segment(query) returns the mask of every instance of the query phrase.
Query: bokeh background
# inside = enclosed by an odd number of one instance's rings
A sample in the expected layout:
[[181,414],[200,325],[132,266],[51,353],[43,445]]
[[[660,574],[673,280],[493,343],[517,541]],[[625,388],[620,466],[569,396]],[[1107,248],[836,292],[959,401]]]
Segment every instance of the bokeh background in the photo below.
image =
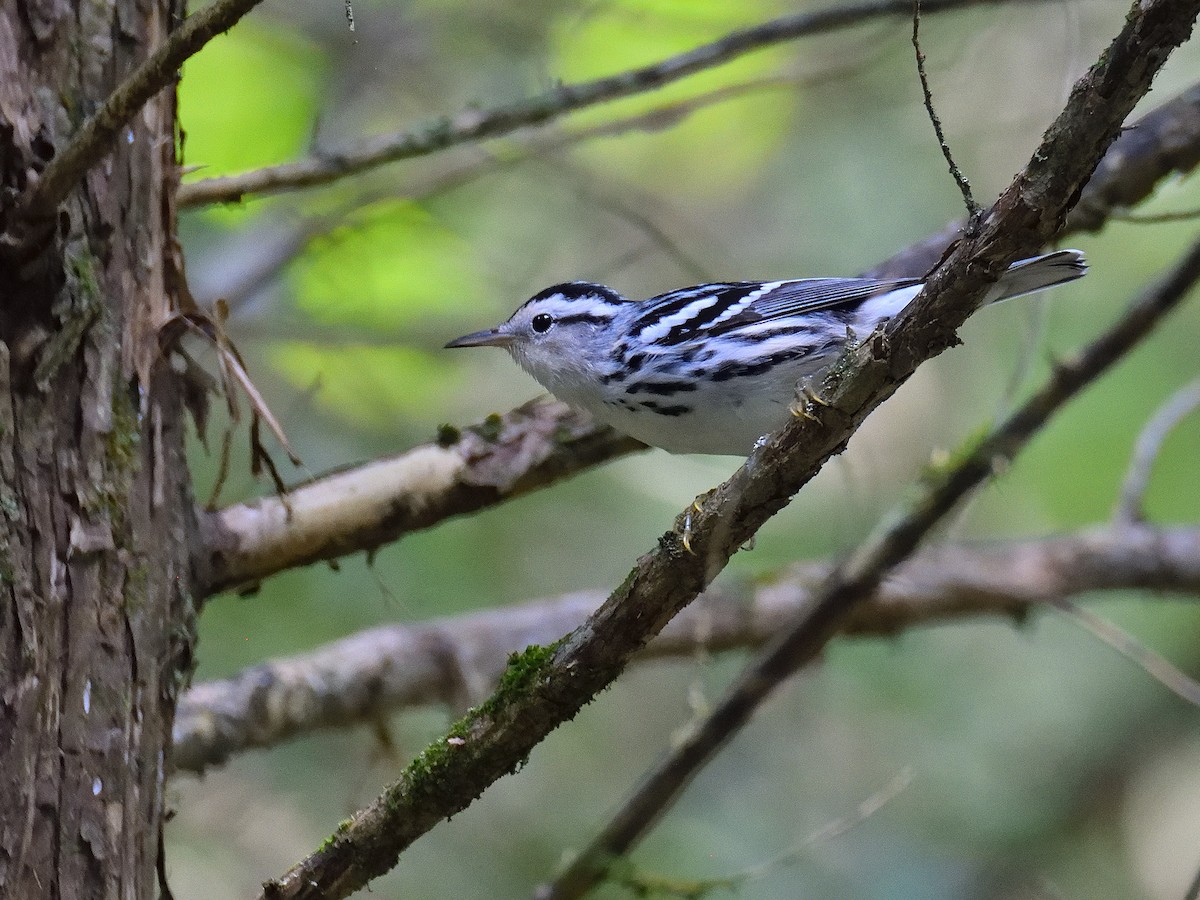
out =
[[[193,292],[202,303],[229,300],[228,330],[306,465],[291,480],[429,441],[440,423],[470,424],[540,393],[501,351],[442,352],[446,339],[498,322],[534,291],[559,280],[592,278],[639,297],[704,280],[854,274],[942,226],[962,210],[921,103],[907,21],[889,20],[786,44],[640,97],[569,116],[541,133],[562,135],[708,96],[673,128],[605,136],[527,158],[523,135],[383,168],[326,188],[185,213],[181,228]],[[1073,623],[1047,611],[1020,628],[991,621],[921,629],[888,639],[838,640],[819,665],[791,682],[700,778],[633,859],[642,871],[703,880],[761,867],[738,891],[743,898],[1181,897],[1200,862],[1200,714]],[[758,0],[625,0],[505,3],[486,0],[355,0],[352,34],[339,3],[271,0],[186,64],[180,99],[189,180],[271,165],[476,105],[484,107],[655,60],[804,5]],[[532,496],[407,538],[374,557],[280,574],[251,597],[214,597],[203,614],[196,680],[215,678],[385,622],[415,621],[617,583],[694,495],[726,478],[738,461],[654,452],[623,459]],[[1119,222],[1070,242],[1088,252],[1092,275],[1051,295],[991,308],[963,329],[965,345],[926,365],[722,577],[743,580],[852,549],[928,462],[1013,406],[1059,356],[1083,344],[1195,237],[1196,221],[1154,225]],[[377,897],[522,897],[595,832],[604,815],[745,660],[737,653],[636,667],[533,753],[527,766],[416,844],[373,890]],[[459,711],[432,707],[392,716],[384,742],[373,727],[324,734],[238,757],[202,779],[176,778],[167,859],[177,899],[246,896],[318,845],[342,817],[369,801]],[[936,102],[959,163],[986,204],[1022,165],[1079,76],[1121,25],[1127,7],[1117,0],[998,5],[925,18],[922,33]],[[1134,439],[1156,406],[1197,373],[1200,297],[1055,420],[1019,460],[937,536],[984,540],[1062,532],[1109,517]],[[1200,611],[1188,602],[1132,593],[1093,606],[1192,672],[1200,672]],[[1155,522],[1196,521],[1200,504],[1200,423],[1192,418],[1168,439],[1147,502]],[[1200,52],[1191,45],[1172,60],[1144,108],[1163,102],[1200,77]],[[846,834],[806,841],[904,774],[906,788]],[[242,432],[220,503],[270,490],[249,477]],[[1166,184],[1142,212],[1200,207],[1196,178]],[[192,456],[198,498],[209,496],[217,463],[197,442]]]

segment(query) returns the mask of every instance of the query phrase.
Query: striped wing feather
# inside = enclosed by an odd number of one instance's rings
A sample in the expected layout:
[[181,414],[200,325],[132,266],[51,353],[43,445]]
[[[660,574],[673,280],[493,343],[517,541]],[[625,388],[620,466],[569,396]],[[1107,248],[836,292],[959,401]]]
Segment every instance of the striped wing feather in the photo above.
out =
[[751,324],[843,308],[852,308],[871,298],[895,290],[919,284],[920,279],[880,280],[856,278],[815,278],[774,282],[730,282],[683,289],[660,295],[647,302],[634,325],[635,329],[648,328],[673,316],[686,315],[685,310],[694,309],[696,315],[675,325],[663,342],[669,345],[692,339],[702,333],[707,336],[719,336]]

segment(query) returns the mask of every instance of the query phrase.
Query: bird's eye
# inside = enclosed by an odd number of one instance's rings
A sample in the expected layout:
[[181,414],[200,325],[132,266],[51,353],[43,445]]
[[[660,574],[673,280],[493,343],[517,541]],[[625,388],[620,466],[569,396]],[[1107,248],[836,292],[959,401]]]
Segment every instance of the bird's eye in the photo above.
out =
[[545,313],[541,313],[534,316],[531,321],[531,327],[535,333],[543,334],[547,332],[553,324],[553,319],[551,315]]

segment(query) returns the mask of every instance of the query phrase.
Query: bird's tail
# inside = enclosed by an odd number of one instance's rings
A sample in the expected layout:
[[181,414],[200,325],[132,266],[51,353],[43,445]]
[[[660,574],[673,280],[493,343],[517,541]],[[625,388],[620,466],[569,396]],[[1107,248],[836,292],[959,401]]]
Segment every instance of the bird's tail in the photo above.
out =
[[985,298],[985,302],[997,302],[1035,292],[1082,277],[1087,271],[1087,266],[1083,253],[1073,249],[1066,249],[1014,262],[1000,278]]

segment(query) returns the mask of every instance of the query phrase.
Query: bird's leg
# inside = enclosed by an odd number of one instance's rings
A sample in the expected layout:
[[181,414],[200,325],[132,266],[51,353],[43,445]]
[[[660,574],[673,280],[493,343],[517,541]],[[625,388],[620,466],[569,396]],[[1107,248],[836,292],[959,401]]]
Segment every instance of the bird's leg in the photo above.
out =
[[817,421],[817,417],[809,408],[814,405],[822,407],[829,408],[832,404],[820,395],[812,386],[810,381],[806,380],[797,386],[797,393],[796,402],[789,407],[789,411],[794,417]]
[[691,546],[691,537],[692,531],[691,527],[693,514],[697,514],[703,511],[698,499],[693,501],[690,508],[684,513],[681,534],[681,544],[684,550],[689,554],[696,555]]

